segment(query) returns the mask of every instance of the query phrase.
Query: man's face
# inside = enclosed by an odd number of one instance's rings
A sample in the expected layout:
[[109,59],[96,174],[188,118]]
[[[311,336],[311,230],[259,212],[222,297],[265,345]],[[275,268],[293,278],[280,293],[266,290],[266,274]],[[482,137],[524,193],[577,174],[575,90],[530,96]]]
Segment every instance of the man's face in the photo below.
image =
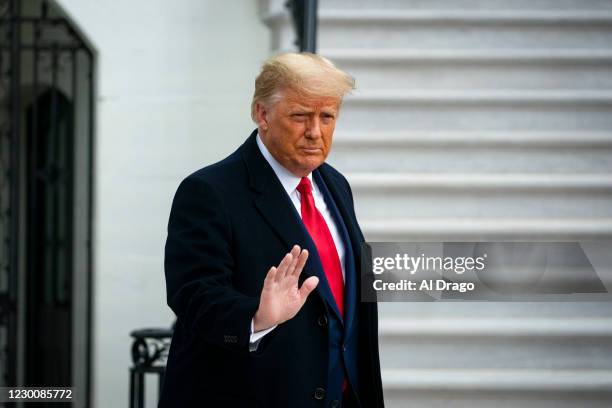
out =
[[290,90],[286,90],[281,93],[281,100],[268,109],[259,103],[257,109],[257,116],[260,134],[263,142],[276,160],[295,175],[299,177],[306,176],[323,163],[329,154],[339,108],[338,99],[329,97],[305,98]]

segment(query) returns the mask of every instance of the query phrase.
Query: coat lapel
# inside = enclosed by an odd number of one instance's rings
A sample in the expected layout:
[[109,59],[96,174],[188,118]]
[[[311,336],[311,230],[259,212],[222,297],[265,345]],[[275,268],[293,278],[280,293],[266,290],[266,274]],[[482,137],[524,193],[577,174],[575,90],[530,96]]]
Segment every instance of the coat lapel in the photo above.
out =
[[359,301],[358,294],[360,293],[359,278],[357,271],[357,258],[356,254],[359,254],[361,239],[357,229],[356,222],[348,210],[347,198],[340,195],[340,187],[328,170],[328,167],[324,164],[317,169],[317,171],[323,181],[322,186],[331,197],[333,201],[330,207],[337,212],[341,219],[338,225],[345,242],[346,247],[345,266],[345,279],[346,327],[345,334],[350,333],[355,320],[356,306]]

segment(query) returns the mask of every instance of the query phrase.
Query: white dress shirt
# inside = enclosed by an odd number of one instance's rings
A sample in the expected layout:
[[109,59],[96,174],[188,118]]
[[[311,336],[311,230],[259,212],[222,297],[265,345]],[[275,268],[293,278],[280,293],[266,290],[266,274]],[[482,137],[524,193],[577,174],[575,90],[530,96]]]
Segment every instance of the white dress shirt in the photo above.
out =
[[[297,188],[301,180],[301,177],[296,176],[278,162],[272,155],[262,141],[258,133],[256,138],[257,144],[263,156],[272,168],[292,202],[301,218],[301,196]],[[340,261],[343,279],[345,276],[345,247],[333,218],[320,190],[310,173],[308,177],[313,187],[312,191],[314,200],[315,206],[322,215],[329,229],[336,247]],[[267,334],[273,330],[276,326],[256,332],[254,332],[253,319],[251,322],[250,351],[256,350],[259,341]]]

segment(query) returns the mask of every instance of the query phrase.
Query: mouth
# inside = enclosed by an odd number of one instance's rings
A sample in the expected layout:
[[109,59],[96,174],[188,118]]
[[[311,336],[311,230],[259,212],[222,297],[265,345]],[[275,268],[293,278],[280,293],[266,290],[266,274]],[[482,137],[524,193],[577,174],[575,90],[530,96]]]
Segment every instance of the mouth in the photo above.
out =
[[321,148],[313,147],[301,147],[300,149],[307,153],[317,153],[321,151]]

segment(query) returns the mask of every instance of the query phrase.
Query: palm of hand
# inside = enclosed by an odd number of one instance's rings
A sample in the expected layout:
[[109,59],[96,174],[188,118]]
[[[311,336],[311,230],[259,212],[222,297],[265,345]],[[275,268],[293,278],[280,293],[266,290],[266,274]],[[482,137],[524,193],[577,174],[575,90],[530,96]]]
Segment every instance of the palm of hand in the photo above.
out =
[[304,304],[308,296],[318,283],[318,278],[310,277],[303,282],[302,287],[298,288],[299,277],[308,257],[308,250],[302,250],[296,245],[283,259],[279,265],[270,269],[265,279],[258,310],[255,316],[256,331],[264,329],[284,322],[294,317]]

